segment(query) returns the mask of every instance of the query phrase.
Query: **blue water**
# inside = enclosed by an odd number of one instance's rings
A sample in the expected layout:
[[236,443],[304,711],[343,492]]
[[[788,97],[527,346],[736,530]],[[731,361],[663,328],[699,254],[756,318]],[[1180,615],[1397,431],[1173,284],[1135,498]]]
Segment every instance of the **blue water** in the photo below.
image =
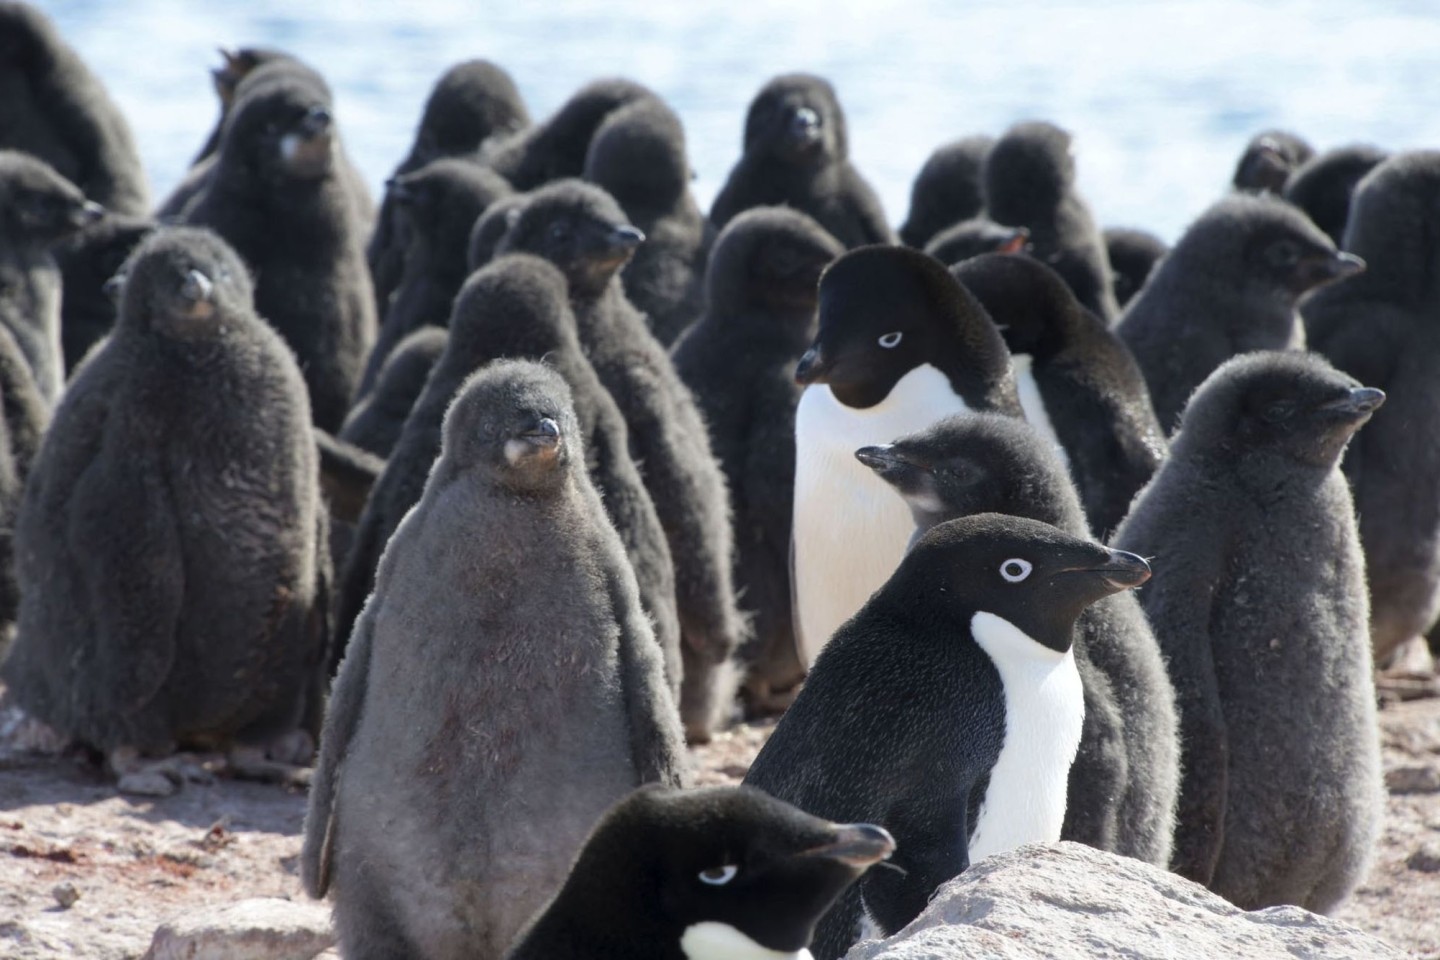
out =
[[215,46],[268,45],[291,49],[326,74],[337,93],[337,113],[351,153],[376,189],[408,147],[421,105],[435,77],[454,61],[483,55],[511,71],[536,118],[544,117],[582,83],[599,75],[628,75],[658,90],[685,120],[700,203],[707,205],[738,156],[744,111],[755,90],[775,73],[807,69],[832,79],[848,115],[853,158],[879,191],[892,223],[906,216],[909,183],[932,147],[973,131],[997,133],[1016,120],[1045,117],[1075,132],[1080,184],[1102,224],[1144,226],[1171,240],[1224,189],[1244,141],[1263,126],[1290,127],[1320,147],[1365,140],[1392,149],[1440,145],[1440,3],[1435,0],[1279,0],[1263,4],[1229,0],[920,0],[886,3],[851,0],[545,0],[416,0],[412,3],[326,0],[47,0],[43,3],[131,119],[157,199],[175,184],[217,115],[207,70],[219,62]]

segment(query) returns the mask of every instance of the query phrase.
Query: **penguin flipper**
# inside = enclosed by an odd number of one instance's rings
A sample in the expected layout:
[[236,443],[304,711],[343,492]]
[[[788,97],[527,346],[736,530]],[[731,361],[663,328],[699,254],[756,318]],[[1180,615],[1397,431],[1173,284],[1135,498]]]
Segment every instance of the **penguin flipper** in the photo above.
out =
[[335,798],[340,770],[350,742],[358,727],[367,693],[373,642],[374,609],[368,605],[356,624],[334,684],[320,741],[320,748],[311,784],[300,864],[302,881],[308,894],[317,899],[324,896],[330,883],[335,831]]
[[672,787],[688,786],[689,776],[677,702],[666,679],[661,651],[634,589],[625,589],[626,583],[612,575],[610,586],[611,601],[619,629],[619,651],[622,691],[630,736],[630,746],[639,784],[658,783]]

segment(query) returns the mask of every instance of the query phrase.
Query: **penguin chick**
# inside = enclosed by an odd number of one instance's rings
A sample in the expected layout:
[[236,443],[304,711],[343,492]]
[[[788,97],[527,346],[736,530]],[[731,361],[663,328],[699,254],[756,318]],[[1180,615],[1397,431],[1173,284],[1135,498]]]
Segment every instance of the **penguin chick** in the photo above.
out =
[[1135,494],[1147,482],[1166,454],[1165,436],[1156,420],[1143,376],[1123,342],[1096,316],[1081,306],[1059,275],[1031,257],[988,254],[955,265],[950,272],[976,297],[1000,329],[1011,353],[1020,401],[1027,420],[1062,453],[1079,490],[1091,528],[1103,537],[1120,524]]
[[1277,195],[1282,192],[1290,175],[1314,155],[1314,149],[1299,136],[1283,130],[1267,130],[1255,135],[1247,144],[1238,162],[1231,182],[1237,191],[1252,193],[1270,192]]
[[889,244],[895,241],[877,195],[849,160],[845,117],[833,87],[823,78],[806,73],[776,76],[763,87],[751,103],[746,117],[742,156],[711,205],[710,221],[718,231],[742,210],[761,205],[787,205],[809,215],[849,249],[868,244]]
[[639,466],[666,535],[675,564],[677,609],[683,638],[684,676],[680,708],[691,741],[705,741],[730,712],[738,679],[732,659],[746,633],[733,588],[734,545],[724,476],[713,455],[702,417],[665,351],[645,327],[643,319],[626,298],[618,273],[643,239],[611,197],[593,184],[567,179],[533,192],[500,245],[500,252],[528,252],[553,262],[566,278],[582,349],[627,421],[631,456]]
[[599,128],[612,113],[635,101],[658,98],[654,92],[639,83],[623,78],[608,78],[593,81],[585,85],[544,122],[506,137],[497,137],[482,145],[480,160],[506,178],[517,191],[528,191],[558,179],[579,177],[583,172],[589,147]]
[[472,273],[488,264],[494,258],[496,248],[518,216],[520,210],[528,200],[528,194],[516,193],[504,198],[497,199],[474,224],[467,242],[466,256],[468,269]]
[[260,47],[244,47],[232,51],[222,48],[218,50],[224,62],[221,66],[210,70],[213,88],[220,105],[220,115],[200,151],[191,162],[192,169],[217,152],[222,138],[225,123],[233,106],[240,83],[257,68],[266,64],[281,60],[296,61],[293,56],[279,49]]
[[424,326],[447,326],[454,298],[468,275],[466,248],[474,223],[494,201],[511,194],[510,186],[496,173],[468,159],[441,158],[391,180],[385,196],[405,240],[403,271],[385,314],[358,389],[360,399],[369,394],[383,364],[401,340]]
[[754,640],[742,654],[749,667],[745,684],[752,709],[775,710],[789,704],[785,694],[804,677],[795,646],[790,578],[790,558],[795,466],[794,412],[801,392],[793,377],[794,366],[815,335],[818,276],[844,249],[807,215],[786,208],[758,207],[740,214],[719,234],[706,275],[706,312],[676,345],[673,356],[676,371],[694,395],[709,430],[711,447],[724,472],[729,490],[736,546],[735,582],[743,611],[753,615]]
[[899,869],[868,873],[837,902],[817,927],[816,960],[836,960],[856,941],[862,920],[871,922],[883,936],[895,933],[920,914],[937,888],[977,860],[1029,842],[1058,840],[1066,806],[1066,778],[1081,736],[1082,690],[1071,647],[1077,618],[1089,603],[1146,581],[1150,570],[1143,560],[1027,519],[985,513],[940,524],[921,537],[891,577],[839,631],[814,664],[804,686],[751,767],[744,782],[821,817],[884,820],[897,845],[892,861]]
[[1303,311],[1312,348],[1346,373],[1387,392],[1387,403],[1348,449],[1342,467],[1354,493],[1370,593],[1370,627],[1374,656],[1382,664],[1400,644],[1430,628],[1440,611],[1440,453],[1428,440],[1440,427],[1434,372],[1440,360],[1440,337],[1433,320],[1440,308],[1440,239],[1434,232],[1435,213],[1440,207],[1440,151],[1401,152],[1377,167],[1357,186],[1345,246],[1369,265],[1365,272],[1316,292],[1304,302]]
[[116,319],[114,289],[107,290],[106,285],[117,275],[135,247],[157,227],[155,222],[145,218],[108,214],[51,248],[62,277],[60,333],[65,372],[73,372],[96,342],[108,334]]
[[1111,288],[1111,268],[1092,213],[1077,190],[1071,134],[1053,124],[1035,121],[1013,125],[991,148],[985,159],[983,178],[986,214],[997,222],[1029,229],[1032,255],[1060,273],[1082,304],[1109,324],[1119,313]]
[[1169,247],[1158,237],[1144,230],[1123,228],[1105,228],[1102,235],[1112,270],[1112,289],[1118,306],[1123,309],[1142,288],[1158,262],[1168,253]]
[[97,204],[87,200],[78,188],[41,160],[24,153],[0,149],[0,321],[16,341],[29,364],[43,399],[53,405],[64,384],[64,367],[61,343],[61,273],[50,248],[100,219],[105,211]]
[[[1061,837],[1168,867],[1178,794],[1179,752],[1174,692],[1155,638],[1134,595],[1126,593],[1102,599],[1085,609],[1076,623],[1075,660],[1084,689],[1085,714],[1079,750],[1069,775],[1066,815]],[[950,418],[886,446],[862,448],[855,456],[895,488],[910,508],[916,524],[915,539],[940,522],[971,514],[995,512],[1048,523],[1079,537],[1090,535],[1078,497],[1053,449],[1033,427],[1017,419],[991,414]]]
[[853,458],[855,448],[889,441],[953,414],[986,409],[1021,416],[1007,348],[983,307],[935,259],[909,248],[872,247],[851,251],[828,267],[819,284],[819,334],[796,368],[796,381],[804,386],[795,414],[796,453],[792,568],[796,631],[804,664],[810,664],[828,639],[892,573],[902,557],[913,526],[908,512],[886,484]]
[[898,231],[901,242],[914,248],[925,248],[931,239],[947,227],[980,215],[984,208],[981,175],[985,155],[994,143],[994,137],[978,135],[963,138],[940,146],[928,157],[912,185],[909,214],[906,221]]
[[258,68],[246,78],[227,124],[211,177],[186,214],[189,222],[214,229],[241,254],[256,276],[256,308],[294,350],[306,380],[316,425],[328,430],[338,429],[347,411],[375,333],[374,297],[362,250],[363,228],[341,164],[329,91],[317,74],[282,60]]
[[585,453],[569,391],[560,375],[530,361],[500,361],[468,378],[445,417],[442,448],[421,497],[386,545],[375,585],[335,683],[309,802],[301,860],[302,879],[312,897],[332,891],[341,950],[348,957],[500,957],[528,918],[558,891],[587,834],[609,806],[643,783],[684,786],[686,760],[676,712],[629,564],[585,471]]
[[337,436],[383,459],[388,459],[400,437],[403,427],[431,372],[447,345],[449,333],[443,327],[427,325],[419,328],[398,343],[381,368],[374,389],[351,408]]
[[883,828],[868,824],[834,824],[811,816],[760,791],[742,786],[679,791],[643,787],[611,808],[593,830],[560,892],[523,930],[505,960],[539,960],[561,956],[593,960],[717,960],[721,958],[807,958],[815,924],[830,904],[871,866],[892,854],[895,842]]
[[389,188],[389,183],[440,158],[474,155],[487,140],[511,135],[531,125],[528,111],[512,79],[504,69],[488,60],[476,59],[455,64],[439,77],[427,98],[411,149],[392,174],[365,252],[375,286],[377,316],[384,317],[392,294],[400,284],[405,265],[406,240]]
[[251,280],[236,254],[209,231],[173,228],[149,236],[126,265],[119,321],[112,336],[94,352],[68,387],[34,462],[15,530],[21,598],[16,644],[2,674],[21,707],[58,731],[115,756],[123,750],[164,751],[179,743],[205,746],[273,742],[301,727],[318,735],[325,646],[326,548],[307,398],[294,358],[253,309]]
[[647,241],[638,248],[621,274],[627,296],[645,317],[647,325],[661,343],[669,347],[699,316],[702,309],[702,287],[713,231],[688,189],[692,175],[680,119],[660,98],[646,98],[614,111],[598,129],[587,154],[583,178],[602,187],[620,204],[630,222],[644,233]]
[[1291,903],[1324,914],[1342,902],[1366,874],[1383,810],[1377,723],[1368,637],[1364,566],[1350,492],[1337,466],[1347,442],[1385,398],[1313,354],[1261,352],[1231,359],[1206,379],[1188,404],[1168,457],[1113,539],[1119,547],[1155,557],[1156,577],[1140,597],[1168,665],[1179,705],[1183,776],[1172,870],[1209,887],[1244,910]]
[[943,264],[952,265],[976,256],[989,253],[1020,253],[1028,247],[1029,231],[1023,227],[1007,227],[981,215],[954,224],[938,232],[924,247],[925,252]]
[[26,2],[0,2],[0,149],[20,150],[45,162],[91,200],[114,212],[141,217],[149,210],[148,188],[129,124],[104,87],[40,9]]
[[1293,171],[1284,186],[1283,198],[1303,210],[1317,226],[1325,232],[1338,247],[1342,246],[1352,198],[1356,185],[1374,168],[1389,157],[1388,153],[1374,146],[1358,144],[1330,150],[1315,156]]
[[1144,374],[1159,422],[1169,432],[1191,392],[1226,359],[1237,354],[1261,350],[1303,349],[1304,331],[1296,308],[1299,298],[1312,288],[1358,273],[1365,265],[1357,256],[1337,252],[1333,244],[1301,211],[1273,197],[1236,194],[1220,200],[1191,224],[1128,307],[1116,327]]

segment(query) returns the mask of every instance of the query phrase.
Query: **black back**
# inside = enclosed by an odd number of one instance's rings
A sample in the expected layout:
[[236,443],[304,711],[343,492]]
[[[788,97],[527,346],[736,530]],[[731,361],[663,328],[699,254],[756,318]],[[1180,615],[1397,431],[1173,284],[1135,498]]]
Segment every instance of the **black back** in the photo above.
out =
[[950,226],[979,215],[984,209],[981,175],[985,155],[994,143],[994,138],[977,134],[939,146],[927,159],[912,185],[909,215],[898,231],[900,240],[908,246],[924,248],[937,233]]

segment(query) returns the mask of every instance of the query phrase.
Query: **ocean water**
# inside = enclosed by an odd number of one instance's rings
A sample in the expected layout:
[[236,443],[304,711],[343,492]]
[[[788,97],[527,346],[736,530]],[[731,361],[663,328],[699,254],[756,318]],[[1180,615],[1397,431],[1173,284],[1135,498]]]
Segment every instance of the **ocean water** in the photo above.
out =
[[706,207],[738,156],[744,113],[753,94],[770,76],[799,69],[823,74],[835,84],[847,114],[853,159],[877,189],[893,224],[904,220],[912,178],[935,145],[972,132],[999,133],[1016,120],[1046,118],[1073,131],[1081,188],[1102,224],[1145,227],[1170,240],[1226,188],[1236,159],[1250,134],[1273,125],[1295,130],[1319,148],[1366,141],[1391,149],[1440,147],[1440,0],[916,0],[886,3],[857,0],[505,0],[415,0],[407,3],[340,0],[42,0],[45,8],[130,117],[157,200],[177,182],[217,115],[207,69],[219,63],[216,46],[267,45],[291,50],[325,73],[336,92],[338,119],[350,151],[376,190],[408,148],[422,103],[434,79],[451,63],[476,56],[492,59],[510,70],[536,119],[544,117],[586,80],[625,74],[665,96],[685,122],[698,200]]

